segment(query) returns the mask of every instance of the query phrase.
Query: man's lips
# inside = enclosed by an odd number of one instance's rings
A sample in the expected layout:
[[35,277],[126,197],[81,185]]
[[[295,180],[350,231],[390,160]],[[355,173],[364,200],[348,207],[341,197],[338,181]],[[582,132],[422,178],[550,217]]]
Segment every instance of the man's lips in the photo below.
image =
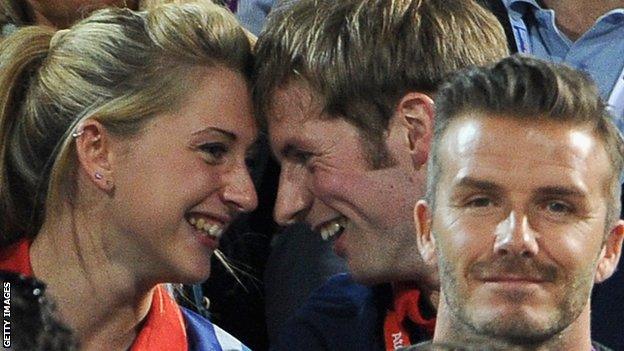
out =
[[514,275],[514,274],[508,275],[510,274],[504,274],[500,275],[495,275],[482,277],[481,280],[487,283],[529,283],[538,284],[547,282],[543,277],[531,276]]
[[470,275],[476,279],[483,282],[498,283],[530,283],[539,284],[553,282],[557,279],[558,271],[556,266],[536,261],[532,259],[526,259],[514,257],[498,259],[493,262],[479,262],[474,264],[470,270]]

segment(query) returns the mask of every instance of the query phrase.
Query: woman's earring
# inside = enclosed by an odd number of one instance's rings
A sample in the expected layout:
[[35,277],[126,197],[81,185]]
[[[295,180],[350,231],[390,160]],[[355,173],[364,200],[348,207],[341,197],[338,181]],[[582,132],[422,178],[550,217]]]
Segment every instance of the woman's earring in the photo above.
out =
[[104,177],[101,172],[96,172],[94,173],[94,177],[101,185],[103,182],[103,189],[108,190],[112,190],[114,186],[114,184],[112,180],[108,179],[108,176],[104,181]]

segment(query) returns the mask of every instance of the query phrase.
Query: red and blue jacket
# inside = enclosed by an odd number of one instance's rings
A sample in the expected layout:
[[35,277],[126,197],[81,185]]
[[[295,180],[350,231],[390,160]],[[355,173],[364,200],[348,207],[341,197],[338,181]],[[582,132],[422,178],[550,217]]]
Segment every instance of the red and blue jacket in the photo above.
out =
[[[154,290],[151,306],[145,321],[130,350],[135,351],[165,351],[178,350],[201,351],[215,351],[234,350],[246,351],[250,350],[235,338],[215,325],[205,318],[194,312],[178,305],[174,299],[166,290],[163,285],[157,285]],[[29,250],[31,242],[27,240],[22,240],[0,251],[0,270],[10,271],[33,277],[33,272],[30,260]]]

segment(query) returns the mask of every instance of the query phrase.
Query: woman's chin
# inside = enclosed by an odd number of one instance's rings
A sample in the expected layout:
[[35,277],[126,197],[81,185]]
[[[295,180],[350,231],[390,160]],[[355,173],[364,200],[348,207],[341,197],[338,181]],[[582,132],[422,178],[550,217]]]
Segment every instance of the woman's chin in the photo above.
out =
[[179,283],[186,284],[194,284],[203,282],[209,278],[210,274],[210,270],[211,266],[209,261],[208,263],[200,267],[196,267],[192,269],[185,272],[180,277]]
[[203,262],[197,261],[183,266],[179,266],[170,270],[163,281],[168,283],[181,284],[194,284],[203,282],[208,279],[210,275],[211,265],[210,260]]

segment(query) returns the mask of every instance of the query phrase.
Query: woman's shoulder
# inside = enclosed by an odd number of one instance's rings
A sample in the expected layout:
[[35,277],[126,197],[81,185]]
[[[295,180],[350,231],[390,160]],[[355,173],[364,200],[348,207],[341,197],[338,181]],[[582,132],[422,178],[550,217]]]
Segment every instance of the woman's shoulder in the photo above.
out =
[[32,241],[27,239],[23,239],[4,247],[0,248],[0,270],[15,272],[28,276],[32,276],[33,274],[30,259],[29,251]]
[[184,307],[180,307],[184,318],[187,334],[187,338],[189,342],[189,351],[196,351],[219,350],[240,351],[249,351],[249,348],[236,338],[208,320],[204,317],[193,311]]

